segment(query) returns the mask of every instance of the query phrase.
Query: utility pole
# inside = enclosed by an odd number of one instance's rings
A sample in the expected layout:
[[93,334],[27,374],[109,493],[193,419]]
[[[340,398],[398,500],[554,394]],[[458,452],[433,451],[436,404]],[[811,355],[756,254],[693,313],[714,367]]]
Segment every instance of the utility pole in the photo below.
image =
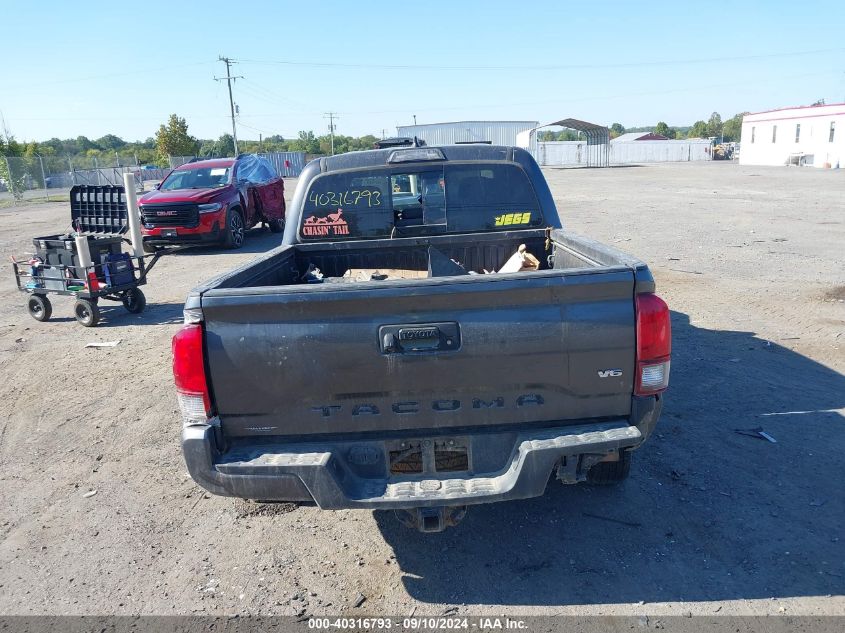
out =
[[331,141],[331,155],[334,155],[334,132],[335,130],[334,119],[339,118],[336,113],[329,112],[325,114],[324,118],[328,118],[330,122],[329,125],[329,129]]
[[415,114],[413,116],[414,124],[416,127],[417,123],[417,118]]
[[215,80],[220,81],[226,80],[227,84],[230,103],[230,109],[232,125],[234,148],[235,155],[238,156],[238,146],[236,129],[235,108],[232,92],[232,81],[238,78],[244,78],[241,76],[231,76],[230,71],[230,65],[236,62],[227,57],[219,56],[218,59],[226,64],[227,74],[225,78],[219,78],[215,77]]

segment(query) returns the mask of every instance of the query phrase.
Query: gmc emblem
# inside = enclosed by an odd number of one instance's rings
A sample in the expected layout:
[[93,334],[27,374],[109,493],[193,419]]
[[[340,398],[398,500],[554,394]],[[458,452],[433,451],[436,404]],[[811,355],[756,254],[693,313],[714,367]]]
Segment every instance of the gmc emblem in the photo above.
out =
[[177,212],[175,211],[169,210],[171,211],[160,211],[156,212],[156,216],[173,216],[177,214]]

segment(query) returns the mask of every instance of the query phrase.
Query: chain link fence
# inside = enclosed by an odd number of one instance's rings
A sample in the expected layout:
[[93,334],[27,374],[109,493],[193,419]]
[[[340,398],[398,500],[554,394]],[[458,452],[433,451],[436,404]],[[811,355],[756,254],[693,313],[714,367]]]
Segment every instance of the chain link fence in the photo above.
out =
[[[77,156],[35,155],[20,157],[0,156],[0,206],[15,205],[24,202],[58,200],[66,199],[70,189],[75,185],[123,185],[123,173],[133,173],[138,189],[145,189],[145,182],[162,180],[169,170],[160,168],[139,165],[137,159],[127,159],[116,154],[113,159],[107,161],[101,157]],[[272,163],[280,177],[298,177],[307,162],[305,152],[276,152],[258,154]],[[171,169],[193,160],[194,156],[170,156]]]
[[137,158],[134,163],[126,164],[117,154],[111,162],[95,157],[80,157],[42,156],[36,154],[31,156],[19,157],[0,156],[0,206],[13,205],[26,201],[65,199],[73,185],[123,185],[123,174],[128,172],[133,174],[139,189],[144,189],[144,181],[160,181],[169,170],[137,165]]
[[[257,155],[266,159],[272,164],[280,176],[290,178],[298,177],[307,162],[305,152],[274,152],[270,153],[258,153]],[[226,158],[223,156],[211,155],[202,157],[192,156],[170,156],[169,158],[171,169],[178,167],[198,158],[202,160],[217,158]]]

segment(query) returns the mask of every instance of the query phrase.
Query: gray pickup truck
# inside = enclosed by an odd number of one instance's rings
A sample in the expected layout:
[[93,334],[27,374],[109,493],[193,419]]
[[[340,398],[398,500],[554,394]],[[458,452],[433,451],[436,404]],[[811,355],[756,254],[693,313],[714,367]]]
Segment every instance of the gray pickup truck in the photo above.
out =
[[480,144],[364,151],[315,160],[302,172],[289,212],[282,246],[191,291],[185,305],[185,326],[173,337],[174,373],[183,420],[182,444],[189,473],[211,493],[265,501],[316,503],[322,509],[395,509],[402,522],[426,532],[440,531],[462,519],[469,505],[541,496],[552,475],[564,483],[614,483],[628,475],[632,450],[641,445],[655,427],[668,383],[671,339],[669,313],[644,262],[563,229],[547,183],[532,157],[521,149]]

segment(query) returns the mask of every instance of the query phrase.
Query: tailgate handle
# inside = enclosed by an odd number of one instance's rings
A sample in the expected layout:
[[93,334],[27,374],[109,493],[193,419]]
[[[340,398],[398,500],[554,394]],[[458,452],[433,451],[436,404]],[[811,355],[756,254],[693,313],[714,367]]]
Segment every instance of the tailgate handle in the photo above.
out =
[[413,324],[383,325],[379,329],[379,341],[381,353],[386,355],[393,354],[417,354],[460,350],[461,345],[460,328],[457,322],[447,322],[445,323]]

